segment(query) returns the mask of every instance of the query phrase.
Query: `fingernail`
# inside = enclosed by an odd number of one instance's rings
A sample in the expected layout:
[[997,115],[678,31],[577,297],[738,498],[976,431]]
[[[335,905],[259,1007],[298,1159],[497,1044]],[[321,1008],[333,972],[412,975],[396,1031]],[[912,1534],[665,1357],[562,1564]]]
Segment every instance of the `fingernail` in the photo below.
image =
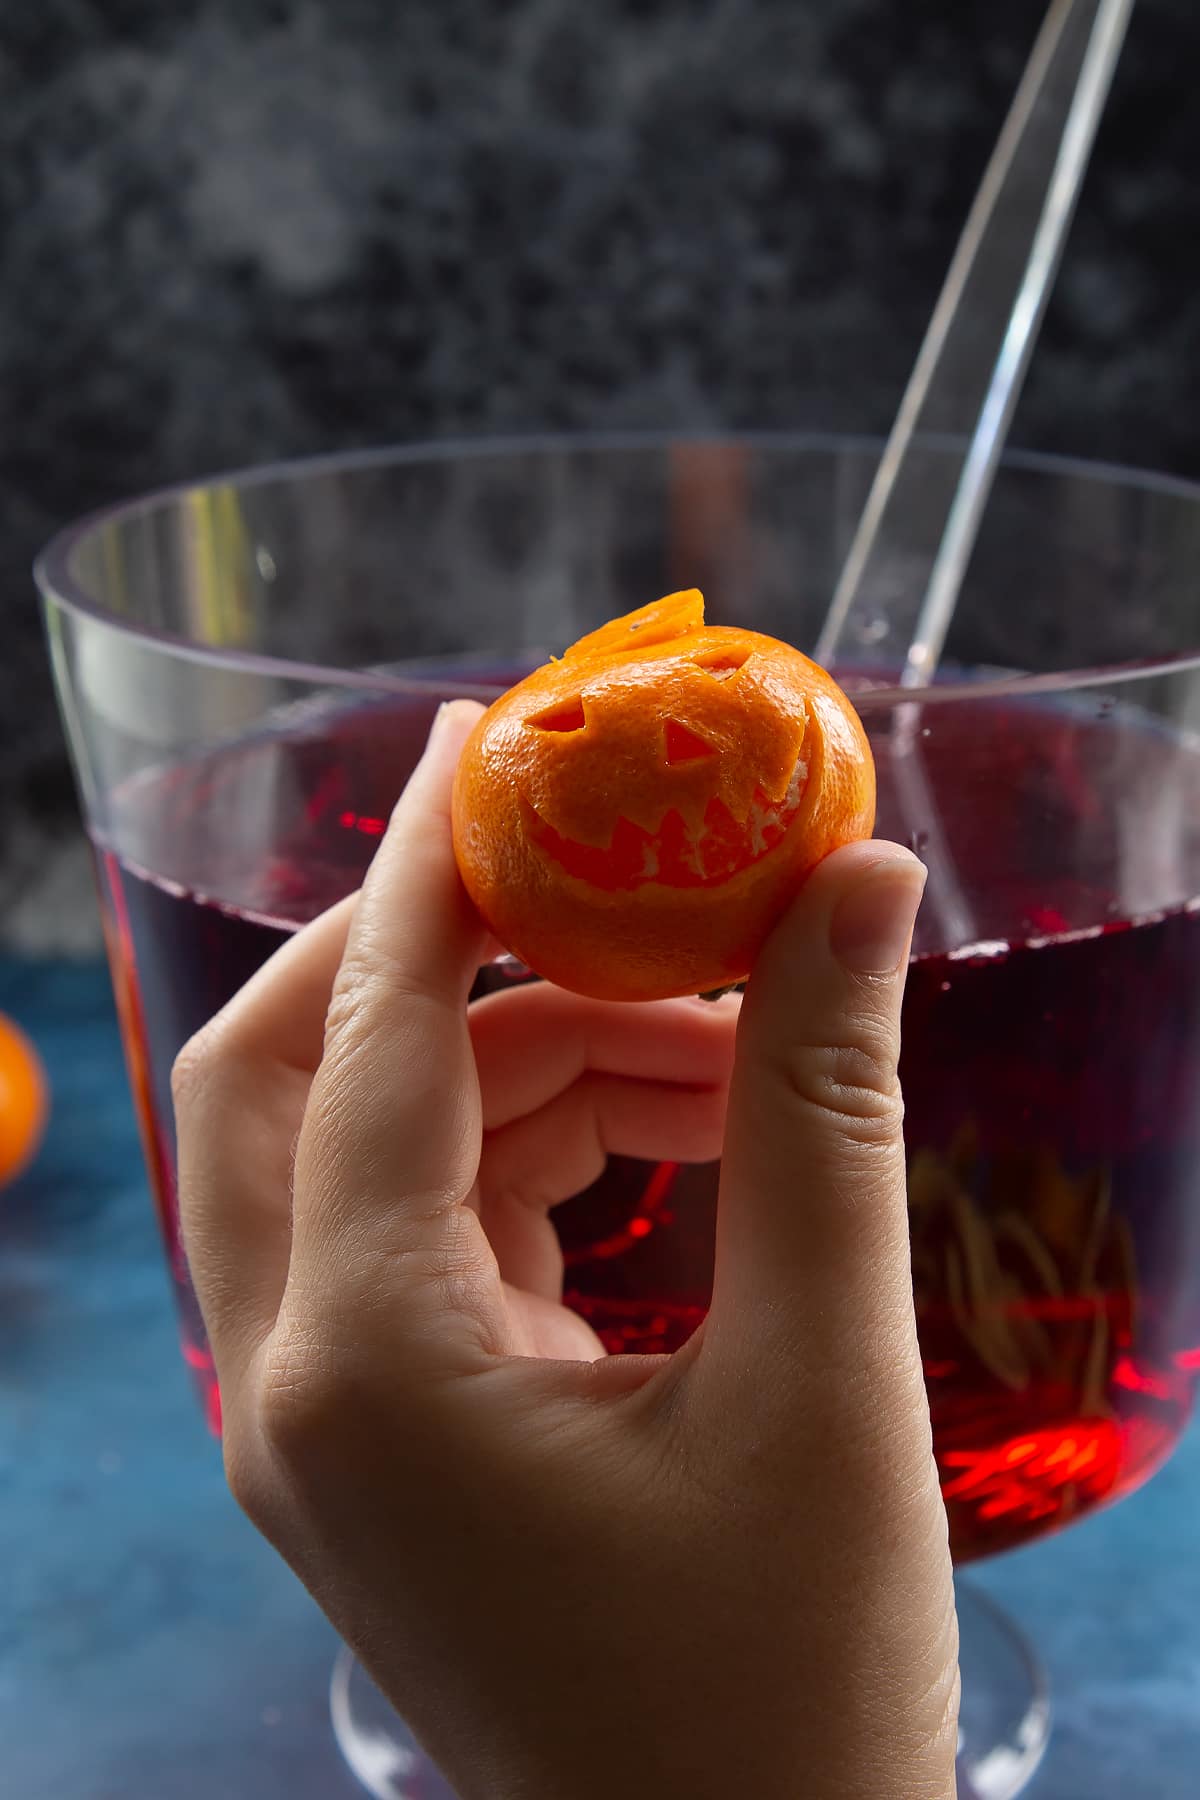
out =
[[906,953],[925,884],[925,870],[916,860],[879,863],[863,873],[857,886],[840,901],[835,910],[830,929],[831,950],[848,970],[855,973],[882,975],[893,973]]
[[469,707],[467,720],[462,719],[463,702],[452,700],[443,700],[439,705],[431,723],[427,742],[430,748],[436,748],[445,736],[454,726],[457,720],[462,720],[463,735],[470,724]]

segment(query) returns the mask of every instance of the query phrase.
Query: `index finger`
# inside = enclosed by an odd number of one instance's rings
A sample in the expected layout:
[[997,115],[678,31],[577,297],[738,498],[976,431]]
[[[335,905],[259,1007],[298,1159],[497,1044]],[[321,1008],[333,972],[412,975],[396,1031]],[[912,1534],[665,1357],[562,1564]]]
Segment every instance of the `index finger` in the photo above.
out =
[[444,704],[435,718],[426,749],[402,793],[362,887],[335,986],[325,1050],[333,1048],[348,995],[361,1025],[363,1006],[379,1009],[379,1024],[391,1025],[406,995],[462,1010],[482,957],[488,936],[459,879],[452,843],[450,811],[453,774],[464,742],[483,710],[475,702],[462,700]]
[[482,1131],[478,1085],[467,1022],[468,997],[487,936],[461,884],[453,852],[450,819],[451,783],[461,746],[480,712],[473,703],[455,702],[440,712],[424,755],[398,803],[359,897],[329,1006],[322,1059],[314,1078],[296,1151],[290,1285],[341,1313],[365,1284],[374,1292],[395,1282],[399,1259],[415,1249],[443,1246],[476,1176]]

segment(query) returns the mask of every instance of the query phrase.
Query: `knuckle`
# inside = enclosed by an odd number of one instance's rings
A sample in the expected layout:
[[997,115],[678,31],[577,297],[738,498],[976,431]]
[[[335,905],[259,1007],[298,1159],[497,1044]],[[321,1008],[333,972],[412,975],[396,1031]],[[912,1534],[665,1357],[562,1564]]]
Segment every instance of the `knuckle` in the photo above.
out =
[[227,1485],[237,1505],[256,1526],[268,1534],[278,1510],[278,1503],[273,1482],[259,1443],[253,1434],[226,1418],[222,1438],[224,1468]]
[[432,984],[427,971],[416,975],[404,959],[375,942],[348,953],[335,982],[326,1014],[325,1035],[325,1054],[345,1049],[351,1051],[369,1041],[374,1031],[382,1025],[394,1030],[403,1018],[413,1026],[432,1013],[447,1007],[457,1012],[457,996],[441,994]]
[[224,1060],[224,1034],[218,1017],[212,1020],[189,1038],[175,1058],[171,1072],[171,1094],[177,1114],[185,1113],[199,1098]]
[[289,1333],[276,1337],[265,1360],[258,1402],[260,1432],[273,1454],[287,1468],[303,1467],[314,1454],[320,1455],[345,1425],[351,1404],[350,1385],[329,1354]]
[[363,982],[355,971],[343,967],[330,998],[326,1013],[324,1036],[325,1055],[338,1045],[344,1043],[361,1015],[362,992]]
[[864,1145],[891,1144],[900,1134],[903,1121],[903,1104],[894,1057],[867,1036],[837,1042],[791,1046],[781,1060],[780,1073],[789,1100],[804,1111],[816,1114],[821,1120],[833,1123],[843,1134]]
[[326,1054],[339,1050],[352,1050],[370,1037],[372,1028],[380,1012],[390,1015],[404,997],[402,977],[393,958],[381,949],[361,946],[348,951],[336,978],[327,1009],[325,1027]]
[[484,1317],[489,1310],[494,1270],[489,1254],[484,1254],[475,1215],[455,1210],[446,1215],[439,1213],[443,1228],[436,1242],[409,1253],[410,1258],[419,1259],[415,1271],[421,1278],[414,1284],[416,1292],[424,1292],[428,1298],[432,1316]]

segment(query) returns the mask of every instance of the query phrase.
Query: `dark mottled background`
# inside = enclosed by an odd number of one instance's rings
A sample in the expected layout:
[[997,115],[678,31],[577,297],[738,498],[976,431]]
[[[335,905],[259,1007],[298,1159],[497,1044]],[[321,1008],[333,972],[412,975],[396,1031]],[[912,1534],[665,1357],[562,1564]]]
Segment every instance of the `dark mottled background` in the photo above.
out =
[[[256,459],[421,435],[557,426],[795,424],[881,430],[889,423],[968,204],[1044,8],[1035,0],[700,0],[663,6],[618,0],[214,0],[168,7],[150,0],[7,0],[0,11],[0,587],[6,628],[0,682],[0,915],[20,945],[85,945],[96,931],[27,573],[39,541],[77,511],[161,481]],[[1018,442],[1200,474],[1200,305],[1198,298],[1200,10],[1194,0],[1141,0],[1015,436]]]

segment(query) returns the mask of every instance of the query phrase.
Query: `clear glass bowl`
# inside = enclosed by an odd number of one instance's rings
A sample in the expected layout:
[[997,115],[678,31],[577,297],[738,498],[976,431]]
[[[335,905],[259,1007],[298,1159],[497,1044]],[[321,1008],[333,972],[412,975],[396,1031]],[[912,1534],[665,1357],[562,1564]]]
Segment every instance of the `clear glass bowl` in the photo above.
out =
[[[838,673],[856,695],[880,767],[880,832],[910,843],[931,867],[906,998],[904,1066],[915,1289],[939,1466],[959,1562],[1029,1541],[1126,1492],[1163,1462],[1188,1418],[1200,1357],[1200,493],[1180,481],[1014,455],[1002,469],[934,688],[900,693],[878,660],[887,618],[869,619]],[[262,469],[149,496],[69,528],[38,563],[59,696],[93,846],[128,1064],[182,1322],[183,1345],[214,1429],[220,1402],[177,1231],[169,1071],[176,1051],[285,935],[357,884],[440,700],[459,693],[488,697],[587,629],[676,587],[701,586],[711,619],[756,627],[807,648],[814,640],[879,457],[876,445],[813,436],[442,444]],[[673,1349],[702,1318],[710,1290],[716,1173],[614,1159],[600,1182],[559,1210],[568,1297],[614,1349]],[[975,1613],[964,1644],[964,1781],[988,1799],[1017,1792],[1045,1743],[1046,1709],[1005,1633]],[[432,1795],[434,1776],[345,1668],[335,1683],[335,1721],[352,1762],[377,1794]],[[503,963],[481,974],[481,987],[525,974]]]

